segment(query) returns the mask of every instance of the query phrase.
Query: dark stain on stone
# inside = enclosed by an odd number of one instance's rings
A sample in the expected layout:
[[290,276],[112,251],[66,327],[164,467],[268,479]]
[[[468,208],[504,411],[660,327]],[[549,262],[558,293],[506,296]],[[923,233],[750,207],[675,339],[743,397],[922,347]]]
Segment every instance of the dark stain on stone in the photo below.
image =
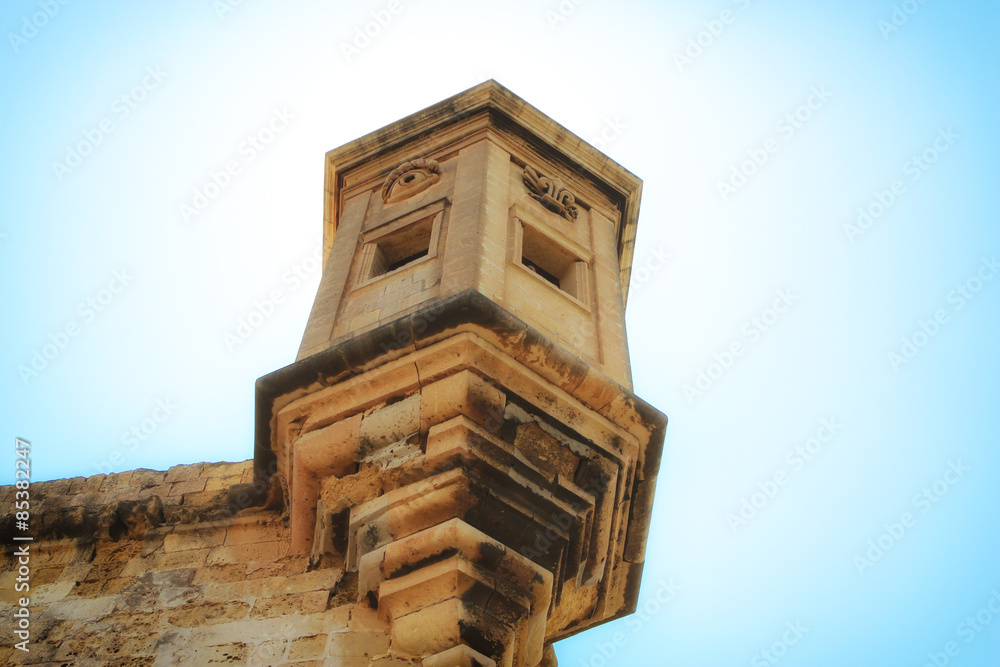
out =
[[389,574],[387,579],[391,579],[403,576],[410,573],[432,564],[443,561],[457,554],[458,550],[454,546],[432,555],[428,556],[413,563],[401,566]]
[[503,651],[503,647],[501,642],[494,638],[489,637],[478,627],[464,620],[459,620],[460,638],[472,648],[485,655],[494,659],[499,658]]

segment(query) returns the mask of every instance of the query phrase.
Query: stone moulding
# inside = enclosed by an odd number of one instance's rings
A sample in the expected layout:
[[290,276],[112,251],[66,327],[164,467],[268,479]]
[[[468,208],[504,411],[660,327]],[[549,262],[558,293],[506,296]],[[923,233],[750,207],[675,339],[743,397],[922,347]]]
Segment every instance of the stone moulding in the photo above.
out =
[[467,650],[502,666],[541,665],[547,644],[591,626],[631,613],[636,605],[655,480],[667,418],[476,291],[468,290],[258,380],[255,467],[261,476],[276,468],[289,482],[292,552],[311,553],[314,564],[332,558],[357,576],[357,604],[384,625],[394,652],[427,658]]

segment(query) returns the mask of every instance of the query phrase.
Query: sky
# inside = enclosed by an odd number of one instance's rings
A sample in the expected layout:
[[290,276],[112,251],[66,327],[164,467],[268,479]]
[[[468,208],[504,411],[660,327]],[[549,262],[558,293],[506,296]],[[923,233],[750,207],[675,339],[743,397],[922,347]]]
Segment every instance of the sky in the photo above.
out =
[[[478,2],[467,0],[81,2],[5,0],[0,7],[0,147],[0,291],[4,326],[0,331],[0,441],[10,448],[0,484],[13,482],[15,437],[29,440],[34,481],[203,461],[241,461],[252,457],[255,379],[293,362],[319,281],[324,153],[492,77],[644,180],[627,318],[636,394],[669,415],[638,613],[556,644],[562,666],[655,665],[685,667],[766,666],[978,667],[1000,665],[1000,123],[1000,3],[987,1],[591,0]],[[233,343],[235,332],[256,312],[251,336]]]

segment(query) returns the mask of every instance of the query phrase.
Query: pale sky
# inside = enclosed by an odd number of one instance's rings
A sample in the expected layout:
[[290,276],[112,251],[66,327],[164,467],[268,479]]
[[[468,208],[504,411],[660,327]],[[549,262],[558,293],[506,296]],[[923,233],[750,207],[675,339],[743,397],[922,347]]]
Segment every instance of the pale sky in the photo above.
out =
[[[74,2],[9,0],[0,5],[3,166],[0,271],[4,289],[0,431],[11,452],[0,482],[13,482],[14,438],[30,440],[34,480],[252,457],[254,380],[293,362],[317,285],[325,152],[492,77],[645,180],[627,320],[636,393],[670,417],[638,614],[556,644],[561,665],[781,666],[991,666],[1000,663],[1000,410],[1000,225],[1000,39],[1000,3],[981,1],[521,1],[379,0],[351,3],[245,0]],[[255,310],[269,312],[240,344],[231,337]],[[259,303],[277,291],[281,298],[272,310]]]

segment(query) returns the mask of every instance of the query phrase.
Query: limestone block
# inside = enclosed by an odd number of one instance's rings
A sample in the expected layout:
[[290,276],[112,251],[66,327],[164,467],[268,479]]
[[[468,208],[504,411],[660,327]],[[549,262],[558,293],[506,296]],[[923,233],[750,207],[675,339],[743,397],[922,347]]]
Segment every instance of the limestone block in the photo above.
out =
[[355,333],[373,326],[378,323],[381,316],[382,308],[376,308],[376,309],[366,312],[351,319],[348,329],[350,332]]
[[197,585],[226,583],[242,581],[246,578],[246,566],[243,564],[220,565],[198,568],[195,572],[193,583]]
[[197,525],[191,527],[183,526],[174,527],[164,535],[163,550],[167,552],[209,548],[222,545],[226,537],[225,527],[217,526],[202,528]]
[[[165,615],[163,611],[146,612],[118,610],[94,623],[89,624],[85,627],[98,629],[104,627],[118,634],[132,636],[149,634],[160,629]],[[48,637],[52,637],[51,631]]]
[[179,465],[169,468],[165,476],[164,483],[166,484],[178,482],[192,481],[198,479],[202,470],[205,466],[204,462],[191,465]]
[[140,575],[150,570],[158,571],[202,567],[214,550],[209,548],[200,548],[174,552],[167,552],[157,553],[143,561],[137,559],[129,561],[122,571],[123,576],[133,576]]
[[332,633],[329,638],[328,655],[335,658],[371,658],[387,653],[389,648],[389,637],[383,632],[348,632],[344,633]]
[[199,479],[195,478],[190,480],[178,481],[171,484],[167,496],[175,496],[203,491],[205,490],[207,481],[204,479]]
[[184,493],[182,503],[185,506],[211,506],[220,507],[226,504],[228,494],[226,489],[219,489],[210,491],[207,490],[193,493]]
[[359,434],[362,455],[396,442],[418,431],[420,426],[421,395],[417,393],[385,406],[377,408],[365,415],[361,422]]
[[132,577],[114,577],[104,581],[100,591],[101,594],[109,596],[117,595],[130,586],[136,583],[136,578]]
[[101,482],[100,490],[112,494],[116,494],[129,488],[132,483],[133,475],[133,470],[121,473],[110,474]]
[[451,470],[390,492],[351,511],[347,569],[357,569],[360,557],[392,541],[453,518],[459,510],[476,504],[476,500],[470,489],[467,478],[462,470]]
[[185,586],[181,587],[164,587],[159,590],[158,600],[154,603],[158,609],[168,609],[178,607],[203,598],[204,591],[201,587],[193,586]]
[[[432,576],[433,570],[417,576],[423,569],[401,577],[393,578],[394,573],[407,572],[425,562],[431,561],[444,545],[463,562],[473,563],[475,572],[465,572],[483,581],[488,580],[493,593],[482,601],[483,610],[515,627],[526,622],[525,631],[518,633],[529,661],[540,655],[545,634],[545,620],[552,597],[553,574],[479,530],[458,519],[454,519],[392,543],[386,547],[382,568],[389,579],[380,586],[380,595],[387,594],[392,597],[402,590],[411,588],[420,578]],[[466,596],[463,600],[470,603],[476,602],[473,596]],[[511,607],[518,608],[514,613],[508,612]],[[508,606],[507,613],[499,605]],[[445,567],[435,564],[427,567]]]
[[41,568],[32,573],[31,586],[39,586],[57,581],[65,568],[61,566]]
[[327,612],[308,614],[294,614],[264,618],[249,618],[210,625],[198,626],[185,631],[184,641],[193,645],[211,645],[234,641],[254,644],[264,641],[281,640],[327,633],[336,627],[337,617]]
[[252,517],[238,518],[229,523],[226,529],[224,544],[228,546],[275,541],[281,541],[286,538],[284,527],[278,522],[274,521],[272,517]]
[[15,590],[15,581],[18,575],[15,569],[10,571],[0,572],[0,605],[7,605],[14,606],[23,595]]
[[47,610],[48,617],[57,620],[72,620],[90,623],[96,618],[101,618],[112,612],[123,601],[116,596],[104,596],[96,598],[68,598],[57,605],[50,605]]
[[600,411],[620,393],[621,387],[595,368],[589,368],[583,380],[571,393],[575,398],[596,411]]
[[97,633],[79,636],[64,640],[60,644],[54,656],[57,661],[71,661],[77,664],[81,663],[84,659],[97,659],[102,663],[107,664],[112,659],[124,656],[151,656],[159,634],[155,633],[142,637],[117,637],[114,642],[102,641],[102,636]]
[[422,609],[403,617],[392,625],[392,643],[394,650],[413,655],[432,655],[459,645],[471,634],[480,645],[489,645],[492,654],[501,656],[498,666],[509,667],[514,664],[514,651],[509,648],[516,640],[514,629],[493,618],[478,608],[465,606],[456,597]]
[[74,494],[79,493],[90,493],[98,491],[107,475],[105,474],[100,474],[86,478],[81,481],[80,486],[71,485],[71,489],[70,492]]
[[240,474],[224,477],[206,477],[206,482],[205,491],[211,491],[228,490],[230,487],[241,483],[243,478],[242,470]]
[[463,644],[423,659],[421,667],[496,667],[495,661]]
[[385,364],[374,371],[354,377],[293,402],[281,410],[278,415],[278,434],[285,432],[295,420],[305,418],[301,428],[305,433],[328,425],[376,405],[395,395],[413,392],[419,385],[420,379],[413,363],[397,360]]
[[496,432],[500,429],[505,403],[505,396],[502,391],[475,373],[469,370],[463,370],[421,387],[421,405],[420,428],[422,434],[426,434],[431,426],[448,420],[459,415],[463,415],[484,427],[487,431]]
[[580,459],[558,439],[548,433],[536,422],[528,422],[517,427],[514,443],[516,450],[534,464],[535,468],[544,472],[552,483],[556,477],[569,480],[574,480]]
[[78,475],[77,477],[69,478],[69,486],[66,492],[69,495],[74,495],[81,492],[83,486],[89,478],[86,478]]
[[318,657],[322,656],[325,652],[328,641],[328,635],[324,634],[319,634],[306,637],[302,637],[292,640],[288,654],[288,660],[299,660]]
[[253,461],[249,460],[237,462],[223,462],[206,464],[202,469],[200,475],[210,480],[242,476],[243,472],[252,466]]
[[44,604],[55,602],[65,598],[74,588],[76,584],[70,581],[62,581],[57,583],[39,585],[33,582],[31,599],[33,603]]
[[310,667],[371,667],[377,662],[365,657],[335,657],[329,658],[325,661],[310,661],[303,663],[286,663],[281,667],[299,667],[304,664]]
[[308,555],[288,555],[273,561],[259,561],[246,563],[247,571],[246,577],[248,580],[268,577],[296,575],[306,571],[308,564]]
[[266,542],[226,546],[219,546],[210,550],[205,562],[209,565],[223,565],[256,561],[265,561],[270,562],[275,561],[288,553],[290,545],[286,542]]
[[290,614],[310,614],[325,611],[329,597],[329,590],[290,594],[266,598],[256,599],[251,614],[251,618],[270,618]]
[[95,543],[72,539],[46,541],[38,544],[31,549],[31,566],[37,568],[68,565],[74,563],[84,563],[93,559],[95,551]]
[[167,615],[167,621],[170,625],[178,627],[195,627],[229,622],[246,618],[251,608],[249,603],[242,601],[224,601],[222,602],[191,602],[171,611]]
[[75,563],[62,568],[60,575],[60,580],[81,581],[86,577],[93,567],[91,563]]
[[286,639],[279,639],[277,640],[270,640],[262,642],[254,648],[250,664],[270,667],[277,664],[283,664],[287,649],[290,642]]
[[81,491],[80,493],[73,495],[66,499],[65,506],[72,507],[92,506],[95,507],[103,506],[106,496],[104,493],[93,491]]
[[201,646],[182,649],[174,653],[173,657],[176,664],[206,665],[219,664],[244,664],[249,656],[250,648],[247,644],[237,642],[211,646]]

